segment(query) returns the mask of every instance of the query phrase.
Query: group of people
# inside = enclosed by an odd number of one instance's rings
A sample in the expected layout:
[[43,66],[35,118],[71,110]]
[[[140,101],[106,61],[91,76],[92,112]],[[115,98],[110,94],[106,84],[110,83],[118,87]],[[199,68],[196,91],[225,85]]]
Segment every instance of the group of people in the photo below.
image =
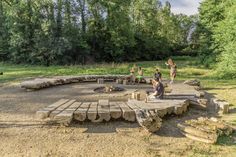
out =
[[[155,98],[162,99],[164,95],[164,86],[162,82],[162,74],[159,70],[158,68],[157,68],[154,73],[153,78],[151,82],[152,82],[153,90],[151,91],[147,91],[147,95],[148,94],[150,98]],[[138,67],[135,65],[131,68],[130,73],[130,80],[133,85],[137,79],[138,84],[139,83],[143,80],[144,80],[143,74],[143,70],[142,67]],[[171,78],[170,84],[172,84],[176,76],[177,72],[177,67],[173,60],[172,59],[168,59],[168,60],[165,64],[169,67],[170,71],[170,80]],[[138,75],[136,76],[135,74],[137,70]]]
[[[137,67],[135,63],[134,65],[131,69],[130,72],[130,81],[132,84],[136,84],[135,83],[137,79],[138,84],[144,79],[143,75],[143,71],[142,67]],[[138,75],[136,76],[135,72],[136,73],[137,71]]]

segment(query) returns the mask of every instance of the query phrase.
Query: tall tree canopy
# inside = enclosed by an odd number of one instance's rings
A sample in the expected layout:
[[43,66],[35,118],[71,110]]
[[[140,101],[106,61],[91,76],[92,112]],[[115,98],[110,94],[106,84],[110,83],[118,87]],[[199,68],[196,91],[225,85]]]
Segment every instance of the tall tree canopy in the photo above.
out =
[[236,0],[226,0],[228,1],[220,0],[204,0],[201,4],[200,9],[199,20],[197,30],[196,32],[197,36],[198,50],[203,62],[207,64],[211,64],[215,66],[216,65],[217,70],[220,77],[236,78],[236,37],[236,17],[235,19],[236,11]]
[[94,61],[114,61],[118,62],[123,61],[148,60],[160,59],[175,54],[180,55],[183,49],[188,48],[187,38],[192,22],[191,17],[183,15],[175,15],[170,12],[171,7],[170,3],[163,4],[158,0],[126,0],[124,1],[118,0],[28,0],[0,0],[0,55],[3,55],[5,60],[9,60],[15,63],[40,64],[46,65],[57,64],[73,64],[84,63]]

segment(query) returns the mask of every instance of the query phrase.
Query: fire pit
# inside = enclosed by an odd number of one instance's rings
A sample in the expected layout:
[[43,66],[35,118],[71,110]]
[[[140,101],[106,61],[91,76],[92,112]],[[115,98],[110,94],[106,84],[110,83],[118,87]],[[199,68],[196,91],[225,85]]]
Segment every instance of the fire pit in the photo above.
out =
[[126,90],[124,88],[113,85],[104,85],[106,86],[102,86],[94,89],[94,92],[101,93],[111,93],[120,92]]

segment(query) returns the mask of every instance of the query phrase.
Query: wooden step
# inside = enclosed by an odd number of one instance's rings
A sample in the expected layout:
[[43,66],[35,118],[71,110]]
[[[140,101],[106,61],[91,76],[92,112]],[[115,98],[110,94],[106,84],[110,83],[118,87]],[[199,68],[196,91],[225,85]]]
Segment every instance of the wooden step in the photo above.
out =
[[36,112],[36,117],[40,119],[43,119],[49,117],[50,113],[55,110],[62,105],[69,101],[69,99],[60,99],[60,100],[56,102],[51,105],[50,105],[47,107]]
[[117,102],[111,102],[109,103],[110,107],[110,112],[111,118],[116,119],[118,119],[122,117],[122,112],[120,107]]
[[82,103],[80,102],[74,102],[74,103],[60,113],[55,116],[54,119],[56,122],[64,125],[67,126],[71,123],[73,119],[73,115],[75,111],[79,108]]
[[51,117],[49,118],[53,118],[58,114],[62,112],[62,111],[66,109],[73,104],[76,100],[71,100],[62,105],[57,108],[55,109],[57,110],[52,111],[49,116]]
[[136,119],[135,111],[128,106],[125,102],[117,102],[117,103],[121,109],[122,111],[122,115],[123,119],[128,120],[126,121],[134,122]]
[[95,122],[97,117],[97,114],[98,102],[92,102],[88,110],[87,115],[88,119],[93,122]]
[[79,108],[74,112],[74,119],[83,122],[81,121],[85,121],[87,117],[87,112],[89,108],[91,103],[89,102],[83,102]]
[[146,103],[143,101],[129,100],[127,104],[131,107],[135,108],[135,111],[138,110],[142,109],[147,110],[150,112],[154,113],[152,114],[157,113],[159,117],[161,117],[165,116],[168,112],[167,108],[172,108],[173,111],[173,107],[169,106],[165,107],[163,103],[162,104],[152,103]]
[[136,105],[137,100],[131,99],[130,98],[126,104],[131,108],[131,109],[135,111],[141,109],[141,108]]
[[111,119],[110,110],[109,104],[109,100],[99,100],[98,103],[98,117],[97,122],[108,121]]

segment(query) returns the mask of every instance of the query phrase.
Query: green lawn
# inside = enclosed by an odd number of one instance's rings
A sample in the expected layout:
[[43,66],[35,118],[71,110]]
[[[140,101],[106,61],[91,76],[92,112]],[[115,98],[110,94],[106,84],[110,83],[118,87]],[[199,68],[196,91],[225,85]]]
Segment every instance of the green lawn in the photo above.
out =
[[[0,83],[5,83],[11,81],[18,81],[24,79],[28,77],[49,76],[62,75],[72,75],[95,74],[129,74],[129,70],[133,65],[134,63],[111,64],[99,64],[87,65],[81,66],[83,65],[67,66],[55,66],[45,67],[41,66],[23,65],[15,65],[0,63],[0,71],[4,72],[4,75],[0,76]],[[209,73],[212,73],[213,71],[200,66],[197,63],[197,59],[192,57],[190,61],[182,60],[178,60],[176,61],[178,68],[178,75],[177,79],[182,80],[189,78],[201,78],[210,77]],[[144,74],[147,76],[152,76],[154,71],[156,67],[160,68],[160,69],[166,79],[167,77],[168,79],[169,71],[163,61],[147,61],[145,62],[136,62],[137,66],[142,66],[144,69]]]
[[[41,66],[21,65],[15,65],[0,63],[0,71],[4,72],[4,75],[0,75],[0,84],[11,83],[19,82],[27,78],[32,77],[44,76],[67,75],[97,74],[129,74],[129,70],[133,65],[135,63],[109,64],[97,64],[89,65],[81,66],[83,65],[69,66],[55,66],[45,67]],[[208,69],[198,64],[197,58],[190,58],[187,60],[182,58],[178,58],[178,61],[176,58],[175,60],[178,67],[178,71],[177,80],[184,80],[192,78],[196,78],[201,80],[202,85],[206,91],[213,94],[217,97],[227,100],[233,106],[231,107],[236,107],[236,80],[220,80],[215,77],[215,73],[213,69]],[[157,66],[161,71],[165,79],[169,79],[169,69],[165,66],[164,61],[146,61],[144,62],[136,62],[135,64],[144,68],[144,72],[145,76],[152,76],[154,71]],[[209,152],[217,154],[220,150],[222,145],[233,145],[235,144],[231,137],[222,137],[219,141],[218,145],[213,145],[204,153],[202,149],[194,148],[192,151],[192,156],[213,156]],[[236,113],[231,113],[222,117],[229,122],[236,125]],[[234,132],[234,138],[236,135]]]
[[[165,79],[169,79],[169,71],[165,64],[165,61],[145,61],[143,62],[130,63],[112,64],[96,64],[90,65],[58,66],[52,66],[48,67],[27,65],[15,65],[0,63],[0,71],[4,72],[4,75],[0,75],[0,84],[6,83],[19,82],[27,78],[34,77],[44,76],[67,75],[72,75],[95,74],[129,74],[129,69],[135,64],[144,68],[144,76],[152,76],[157,66],[160,69]],[[236,80],[220,80],[213,77],[216,75],[214,70],[206,68],[199,64],[198,63],[198,58],[184,57],[176,57],[175,59],[178,69],[177,80],[184,80],[194,78],[201,80],[203,87],[209,92],[220,98],[224,99],[228,101],[233,105],[236,106]],[[236,116],[232,121],[236,124]]]

